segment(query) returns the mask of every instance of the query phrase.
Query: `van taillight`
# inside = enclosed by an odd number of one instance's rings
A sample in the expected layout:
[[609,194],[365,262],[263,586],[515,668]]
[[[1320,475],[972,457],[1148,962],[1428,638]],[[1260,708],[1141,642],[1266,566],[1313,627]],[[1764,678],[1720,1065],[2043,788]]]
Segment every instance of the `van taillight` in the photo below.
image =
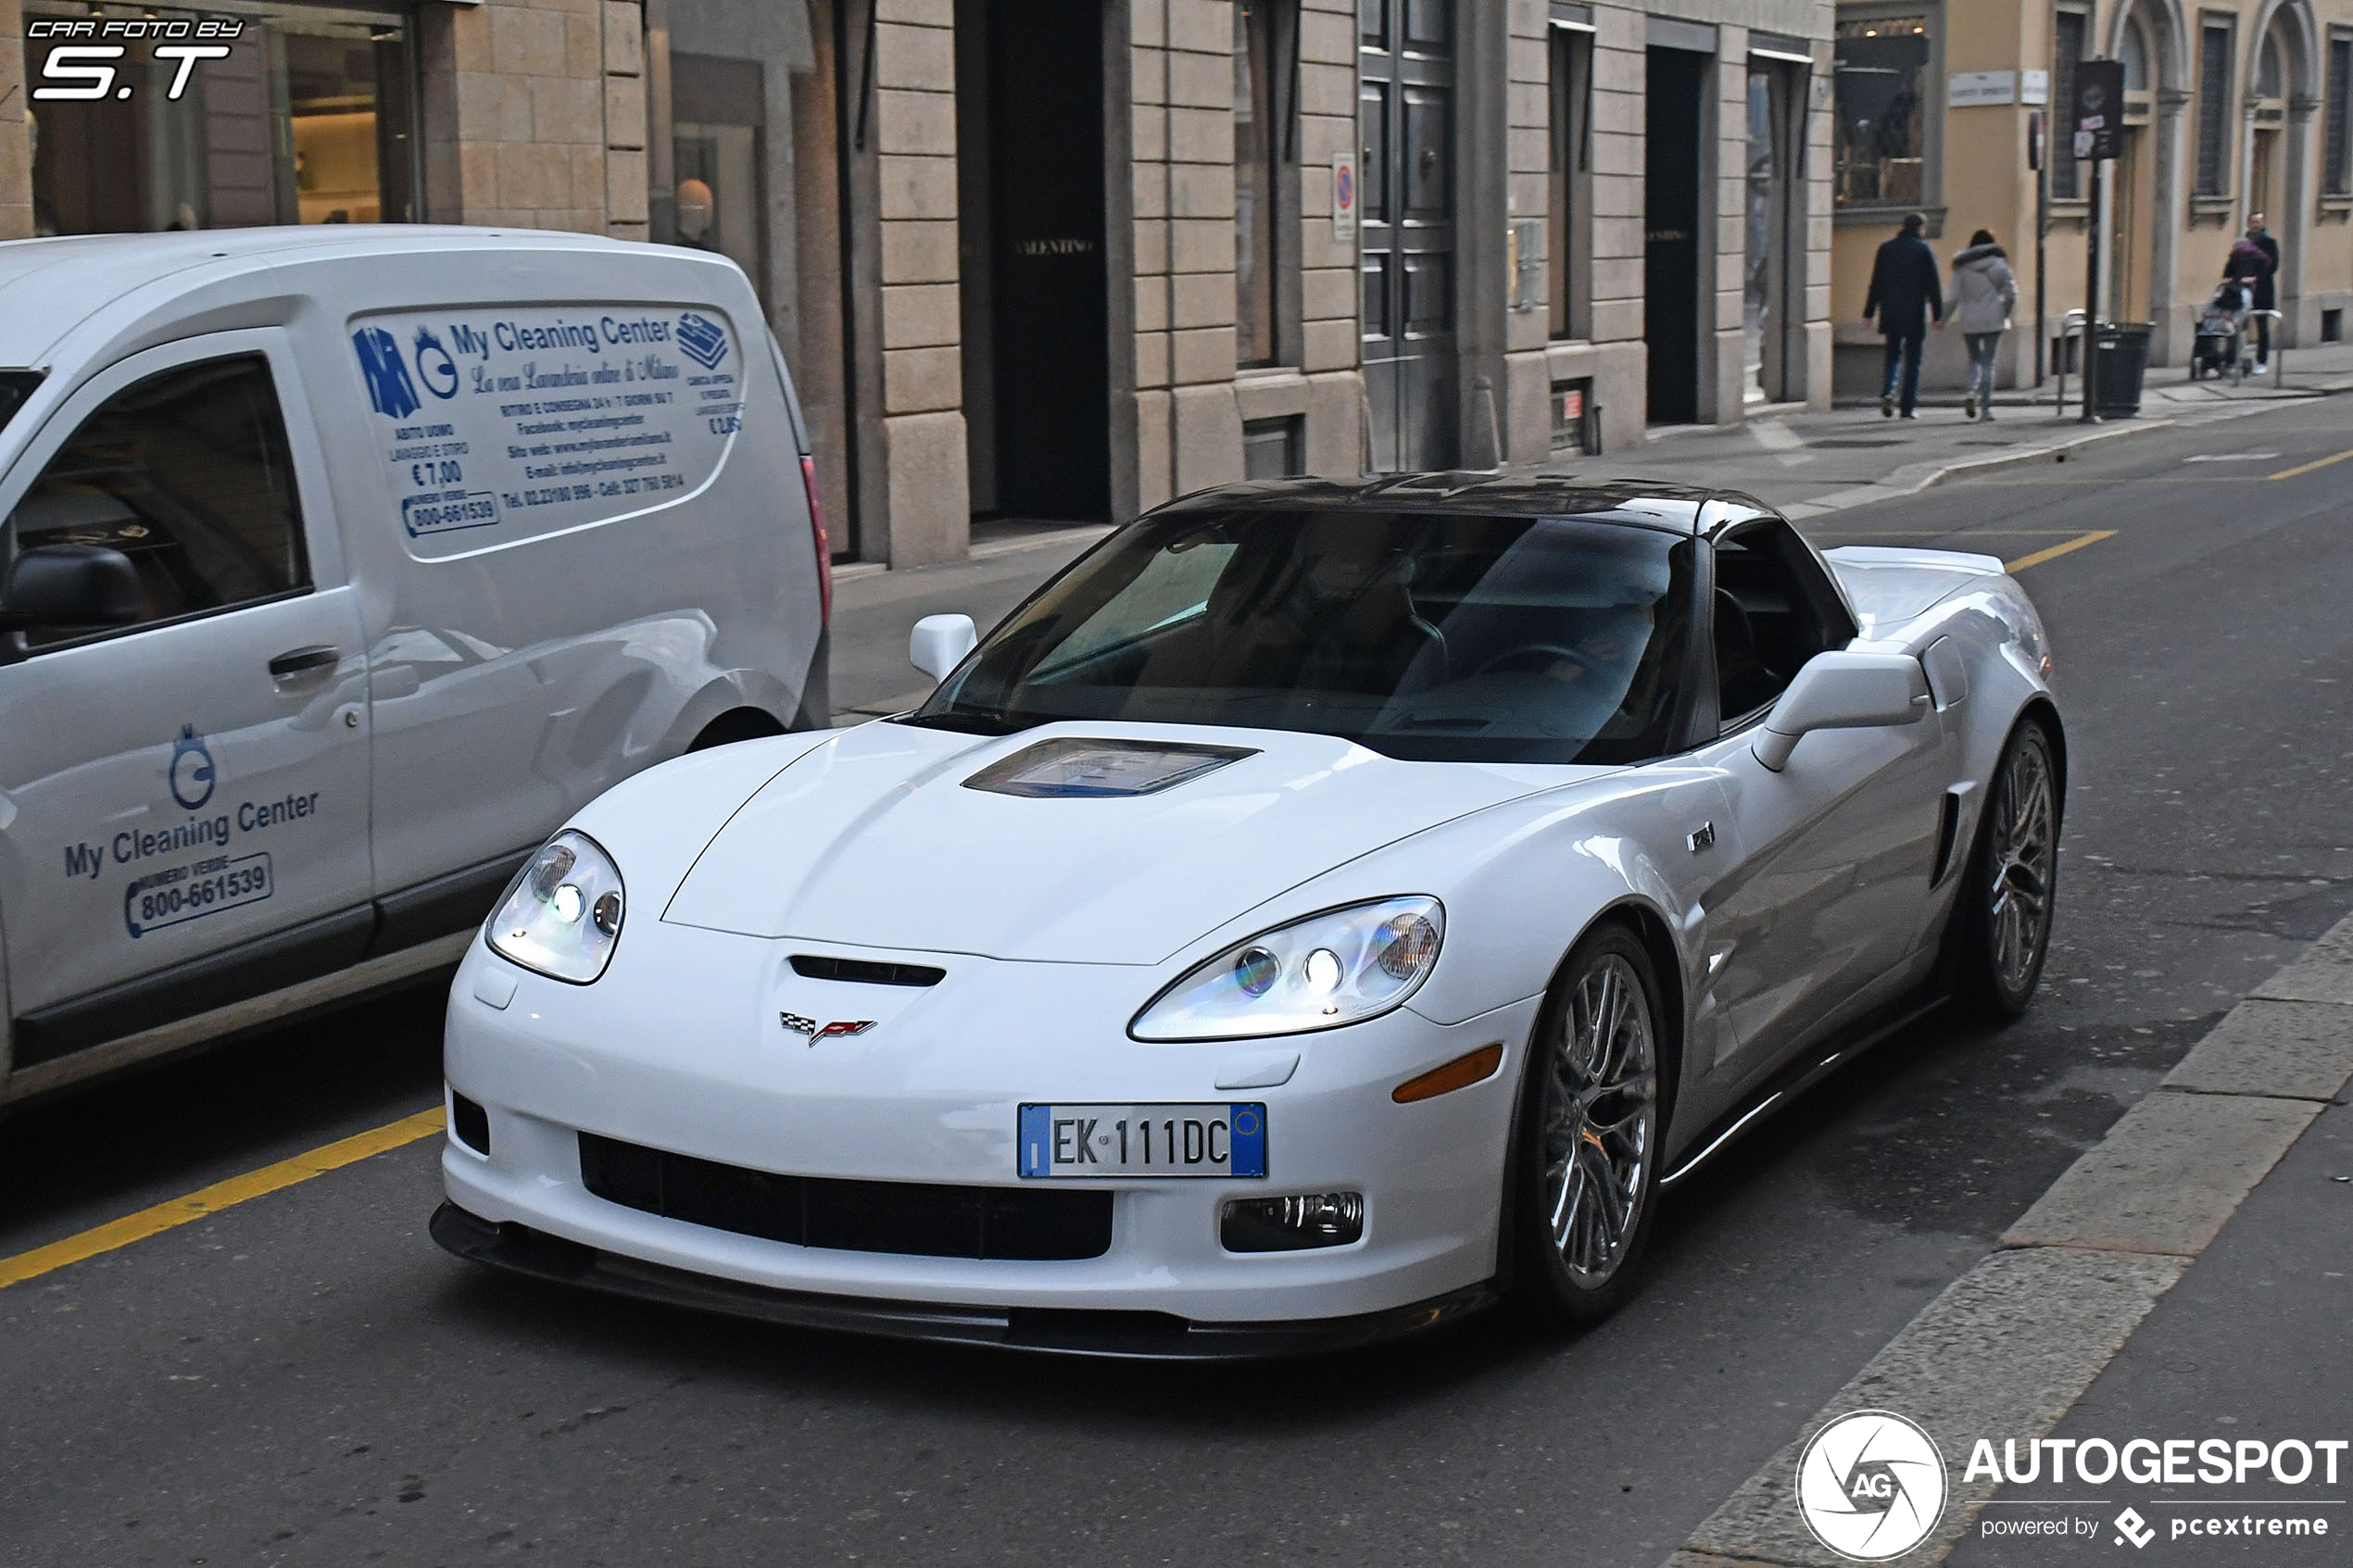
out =
[[829,625],[832,586],[829,538],[812,457],[805,455],[799,458],[816,559],[821,608],[821,624]]

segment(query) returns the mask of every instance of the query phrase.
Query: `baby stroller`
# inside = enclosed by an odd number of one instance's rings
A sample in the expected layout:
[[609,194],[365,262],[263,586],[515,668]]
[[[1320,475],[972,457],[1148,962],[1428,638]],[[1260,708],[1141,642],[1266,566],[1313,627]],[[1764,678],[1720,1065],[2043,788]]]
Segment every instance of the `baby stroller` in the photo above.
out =
[[2190,364],[2191,380],[2208,374],[2231,376],[2234,382],[2243,379],[2246,370],[2245,355],[2246,316],[2250,307],[2250,295],[2243,279],[2225,279],[2207,304],[2199,324]]

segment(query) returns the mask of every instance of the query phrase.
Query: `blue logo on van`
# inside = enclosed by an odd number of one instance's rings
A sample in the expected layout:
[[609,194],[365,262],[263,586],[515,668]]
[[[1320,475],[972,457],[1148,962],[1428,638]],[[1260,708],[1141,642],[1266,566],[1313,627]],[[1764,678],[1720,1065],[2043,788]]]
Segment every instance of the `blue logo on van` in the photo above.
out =
[[453,397],[459,389],[459,373],[453,358],[428,327],[419,326],[414,345],[419,375],[426,391],[440,400]]
[[374,411],[392,419],[406,419],[422,407],[396,339],[382,327],[366,327],[352,332],[351,339]]
[[683,352],[708,370],[715,370],[729,351],[725,330],[706,317],[690,310],[681,315],[676,331],[676,340]]
[[174,798],[184,809],[196,810],[210,799],[217,779],[216,769],[205,739],[191,724],[184,724],[174,745],[169,770],[169,784]]

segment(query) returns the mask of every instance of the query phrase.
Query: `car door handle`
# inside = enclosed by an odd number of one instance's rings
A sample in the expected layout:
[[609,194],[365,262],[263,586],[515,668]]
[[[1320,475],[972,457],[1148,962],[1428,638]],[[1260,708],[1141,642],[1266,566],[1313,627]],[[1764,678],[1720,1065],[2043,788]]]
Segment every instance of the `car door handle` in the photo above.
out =
[[318,672],[331,670],[339,663],[342,656],[339,649],[331,646],[321,645],[300,647],[287,651],[270,659],[268,668],[274,682],[284,683]]

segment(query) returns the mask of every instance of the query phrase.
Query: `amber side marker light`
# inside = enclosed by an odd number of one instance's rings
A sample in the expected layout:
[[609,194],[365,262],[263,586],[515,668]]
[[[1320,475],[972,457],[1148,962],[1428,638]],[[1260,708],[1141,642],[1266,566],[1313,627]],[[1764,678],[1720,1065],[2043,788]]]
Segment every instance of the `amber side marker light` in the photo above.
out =
[[1402,1104],[1425,1100],[1482,1081],[1498,1072],[1504,1047],[1499,1042],[1485,1046],[1398,1085],[1392,1091],[1391,1099]]

